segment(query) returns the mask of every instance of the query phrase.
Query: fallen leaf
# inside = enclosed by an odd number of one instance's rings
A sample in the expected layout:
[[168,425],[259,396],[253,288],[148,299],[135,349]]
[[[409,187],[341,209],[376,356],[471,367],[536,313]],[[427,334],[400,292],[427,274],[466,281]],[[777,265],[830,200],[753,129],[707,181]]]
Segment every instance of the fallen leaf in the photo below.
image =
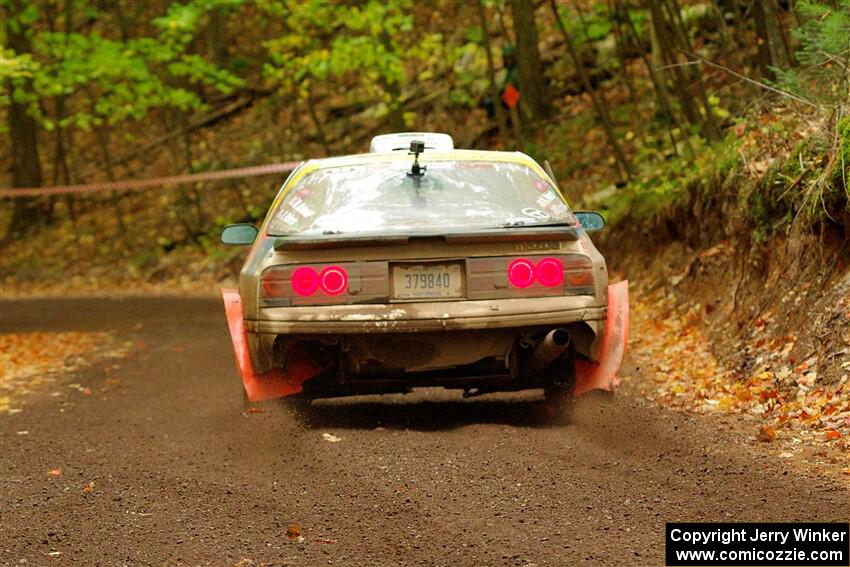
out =
[[64,474],[61,468],[55,468],[57,469],[53,469],[48,472],[48,475],[52,477],[60,477]]
[[83,491],[85,493],[89,493],[93,492],[94,487],[94,483],[95,482],[91,481],[84,486]]
[[760,428],[757,439],[762,442],[773,442],[776,438],[776,431],[771,427],[763,424]]
[[830,441],[835,440],[841,438],[841,434],[838,431],[834,430],[829,430],[825,432],[826,438],[826,439]]
[[334,443],[340,442],[342,440],[341,438],[329,433],[323,433],[322,435],[323,439],[329,442]]
[[292,524],[288,526],[286,533],[287,537],[291,540],[295,540],[301,536],[301,527],[297,524]]

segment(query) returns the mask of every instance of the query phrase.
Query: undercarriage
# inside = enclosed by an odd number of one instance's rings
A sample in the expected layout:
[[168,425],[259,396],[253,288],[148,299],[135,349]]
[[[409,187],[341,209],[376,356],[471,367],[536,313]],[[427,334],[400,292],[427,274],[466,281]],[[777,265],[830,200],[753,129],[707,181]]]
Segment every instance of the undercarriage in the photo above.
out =
[[586,323],[573,323],[555,328],[545,326],[535,327],[445,332],[369,334],[355,335],[278,335],[273,342],[273,365],[285,374],[297,373],[297,366],[309,363],[315,367],[315,375],[303,384],[303,396],[312,398],[371,393],[407,392],[416,387],[440,387],[463,390],[467,396],[499,391],[511,391],[546,387],[556,382],[566,383],[573,374],[574,360],[588,358],[595,334]]

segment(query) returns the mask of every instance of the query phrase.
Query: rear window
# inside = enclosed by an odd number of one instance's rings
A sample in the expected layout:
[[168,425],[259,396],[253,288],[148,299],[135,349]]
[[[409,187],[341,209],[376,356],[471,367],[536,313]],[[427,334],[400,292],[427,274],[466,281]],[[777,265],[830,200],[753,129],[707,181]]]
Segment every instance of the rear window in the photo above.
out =
[[428,171],[421,177],[408,176],[412,160],[366,164],[317,170],[298,181],[273,213],[268,232],[273,235],[297,235],[301,236],[435,233],[440,234],[527,225],[574,224],[575,219],[560,194],[550,182],[524,164],[481,161],[422,161]]

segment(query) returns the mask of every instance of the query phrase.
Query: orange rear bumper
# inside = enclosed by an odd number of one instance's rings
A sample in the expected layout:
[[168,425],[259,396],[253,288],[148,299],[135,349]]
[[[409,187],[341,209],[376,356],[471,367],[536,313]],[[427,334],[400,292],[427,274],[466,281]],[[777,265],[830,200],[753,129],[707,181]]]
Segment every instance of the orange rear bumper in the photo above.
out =
[[577,382],[575,396],[596,389],[615,391],[619,384],[618,373],[622,364],[628,338],[629,320],[629,304],[628,281],[623,281],[608,287],[608,312],[600,359],[598,363],[580,360],[576,364]]
[[255,373],[252,366],[244,323],[241,299],[237,289],[222,288],[222,293],[231,337],[239,371],[249,401],[261,401],[293,395],[301,392],[303,383],[317,374],[321,370],[305,356],[295,357],[291,362],[288,374],[276,368],[264,373]]

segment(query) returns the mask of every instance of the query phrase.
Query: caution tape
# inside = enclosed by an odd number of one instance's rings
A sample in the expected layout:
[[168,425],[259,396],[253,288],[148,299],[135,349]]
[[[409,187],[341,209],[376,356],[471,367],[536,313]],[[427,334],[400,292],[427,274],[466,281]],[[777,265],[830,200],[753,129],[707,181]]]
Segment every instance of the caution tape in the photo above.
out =
[[163,177],[121,181],[58,186],[0,189],[0,198],[17,198],[47,195],[92,193],[108,191],[122,192],[146,189],[151,187],[209,181],[241,177],[256,176],[292,172],[301,162],[287,162],[285,163],[271,164],[223,170]]

